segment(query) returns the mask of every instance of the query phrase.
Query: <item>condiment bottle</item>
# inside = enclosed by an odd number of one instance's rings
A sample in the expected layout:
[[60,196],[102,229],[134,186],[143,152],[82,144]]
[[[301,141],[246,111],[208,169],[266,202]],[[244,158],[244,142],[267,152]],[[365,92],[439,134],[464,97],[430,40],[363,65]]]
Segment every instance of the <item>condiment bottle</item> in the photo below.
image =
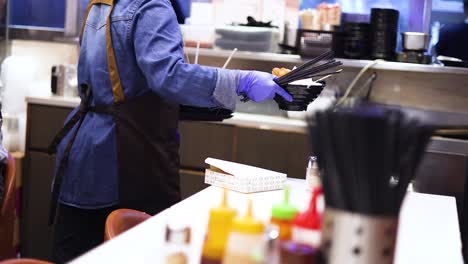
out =
[[320,173],[317,161],[317,157],[313,156],[312,155],[309,159],[308,166],[306,172],[306,182],[308,186],[308,190],[312,190],[315,188],[321,187],[321,184]]
[[265,226],[263,222],[253,217],[252,206],[252,201],[249,199],[247,213],[244,217],[234,219],[229,237],[223,261],[223,264],[236,264],[240,263],[245,264],[253,264],[264,263],[265,255]]
[[308,245],[301,244],[292,242],[286,242],[281,244],[280,259],[280,263],[295,264],[314,264],[319,263],[319,250]]
[[282,203],[276,204],[272,207],[271,218],[271,224],[278,226],[279,230],[279,239],[282,241],[291,240],[292,228],[292,221],[298,212],[296,208],[289,203],[289,189],[287,186],[284,190],[284,197]]
[[202,255],[201,264],[217,264],[222,262],[223,255],[228,237],[231,230],[232,222],[237,213],[236,210],[228,206],[227,196],[229,192],[224,188],[222,202],[220,206],[211,209],[209,215],[209,219],[207,229],[207,233],[203,247],[202,251]]
[[321,216],[317,208],[317,202],[320,195],[321,197],[322,189],[320,188],[315,188],[312,193],[312,195],[309,207],[305,212],[297,214],[293,221],[292,240],[297,243],[305,244],[311,246],[315,248],[319,248],[320,244],[320,240]]
[[172,228],[169,226],[166,227],[165,246],[165,251],[164,264],[188,264],[189,262],[190,251],[191,235],[191,231],[189,227],[177,228]]

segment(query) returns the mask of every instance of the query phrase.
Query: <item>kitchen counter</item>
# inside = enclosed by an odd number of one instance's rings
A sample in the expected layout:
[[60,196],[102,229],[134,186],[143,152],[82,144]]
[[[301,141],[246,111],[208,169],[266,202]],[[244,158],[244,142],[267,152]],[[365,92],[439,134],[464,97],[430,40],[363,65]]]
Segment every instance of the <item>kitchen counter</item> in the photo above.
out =
[[30,96],[26,97],[26,101],[27,103],[43,105],[48,106],[55,106],[73,108],[79,105],[80,103],[80,98],[76,97],[68,97],[56,96],[50,95],[52,96]]
[[[431,73],[463,74],[468,74],[468,68],[451,67],[438,65],[430,65],[406,63],[383,61],[374,66],[373,69],[379,70],[400,71],[412,72]],[[294,55],[271,53],[237,51],[233,59],[234,60],[250,60],[270,62],[281,63],[291,63],[299,65],[304,63],[306,61],[298,55]],[[228,58],[232,51],[228,50],[214,49],[200,49],[199,53],[199,57]],[[338,58],[343,63],[343,67],[358,68],[362,68],[372,61],[370,60],[359,60]],[[194,55],[197,49],[193,48],[186,48],[186,52],[190,55]]]
[[[244,113],[235,113],[233,117],[222,122],[224,124],[250,128],[256,128],[264,130],[270,130],[290,132],[301,133],[306,133],[306,128],[307,124],[304,120],[290,119],[285,117],[261,115]],[[77,98],[54,96],[30,96],[26,98],[27,103],[44,105],[49,106],[54,106],[74,108],[79,105],[81,99]]]
[[[205,231],[209,209],[219,204],[222,196],[222,189],[214,187],[209,187],[153,217],[147,221],[116,238],[102,245],[73,261],[72,264],[108,263],[121,264],[134,263],[162,263],[163,252],[162,250],[165,226],[168,221],[186,224],[192,227],[191,263],[198,263]],[[399,264],[410,263],[423,263],[427,264],[450,263],[455,264],[462,263],[461,245],[455,199],[453,197],[430,195],[415,193],[409,193],[405,200],[400,217],[398,240],[396,250],[395,263]],[[230,192],[229,197],[229,204],[243,214],[245,210],[247,199],[252,197],[254,204],[254,214],[259,218],[265,221],[269,220],[271,205],[282,200],[282,191],[273,191],[249,195],[245,194]],[[303,208],[308,204],[309,193],[306,189],[305,181],[288,179],[291,190],[291,202],[297,206]]]

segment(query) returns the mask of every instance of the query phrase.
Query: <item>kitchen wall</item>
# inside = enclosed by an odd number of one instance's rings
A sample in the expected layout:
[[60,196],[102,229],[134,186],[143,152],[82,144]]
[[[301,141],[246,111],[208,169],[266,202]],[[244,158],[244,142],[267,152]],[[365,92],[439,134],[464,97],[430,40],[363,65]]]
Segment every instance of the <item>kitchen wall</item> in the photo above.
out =
[[24,56],[36,61],[40,61],[41,65],[40,71],[36,74],[40,78],[50,78],[50,73],[52,65],[57,64],[77,64],[79,53],[79,46],[75,44],[51,42],[20,40],[12,40],[11,45],[11,55],[16,56]]

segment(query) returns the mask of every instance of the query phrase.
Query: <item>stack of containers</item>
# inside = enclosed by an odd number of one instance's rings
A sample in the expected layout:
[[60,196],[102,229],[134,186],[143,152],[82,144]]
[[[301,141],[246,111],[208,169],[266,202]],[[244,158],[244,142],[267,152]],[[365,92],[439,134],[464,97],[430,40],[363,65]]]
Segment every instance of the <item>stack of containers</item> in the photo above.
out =
[[398,25],[399,15],[399,11],[392,9],[386,9],[372,8],[371,11],[371,57],[374,59],[378,59],[393,60],[395,57],[395,53],[397,42]]
[[370,23],[358,23],[348,22],[344,24],[344,57],[352,59],[363,59],[367,58],[369,53],[370,37]]

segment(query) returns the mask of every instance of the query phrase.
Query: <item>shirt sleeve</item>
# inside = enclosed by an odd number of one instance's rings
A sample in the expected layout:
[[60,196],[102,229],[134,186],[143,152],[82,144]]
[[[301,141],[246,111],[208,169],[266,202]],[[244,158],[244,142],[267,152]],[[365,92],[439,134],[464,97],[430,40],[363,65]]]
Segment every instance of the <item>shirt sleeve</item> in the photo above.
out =
[[135,14],[132,26],[132,38],[138,65],[144,74],[151,89],[166,100],[185,105],[215,108],[220,107],[234,109],[238,79],[238,71],[225,70],[185,63],[184,58],[182,36],[174,11],[169,0],[144,0]]

